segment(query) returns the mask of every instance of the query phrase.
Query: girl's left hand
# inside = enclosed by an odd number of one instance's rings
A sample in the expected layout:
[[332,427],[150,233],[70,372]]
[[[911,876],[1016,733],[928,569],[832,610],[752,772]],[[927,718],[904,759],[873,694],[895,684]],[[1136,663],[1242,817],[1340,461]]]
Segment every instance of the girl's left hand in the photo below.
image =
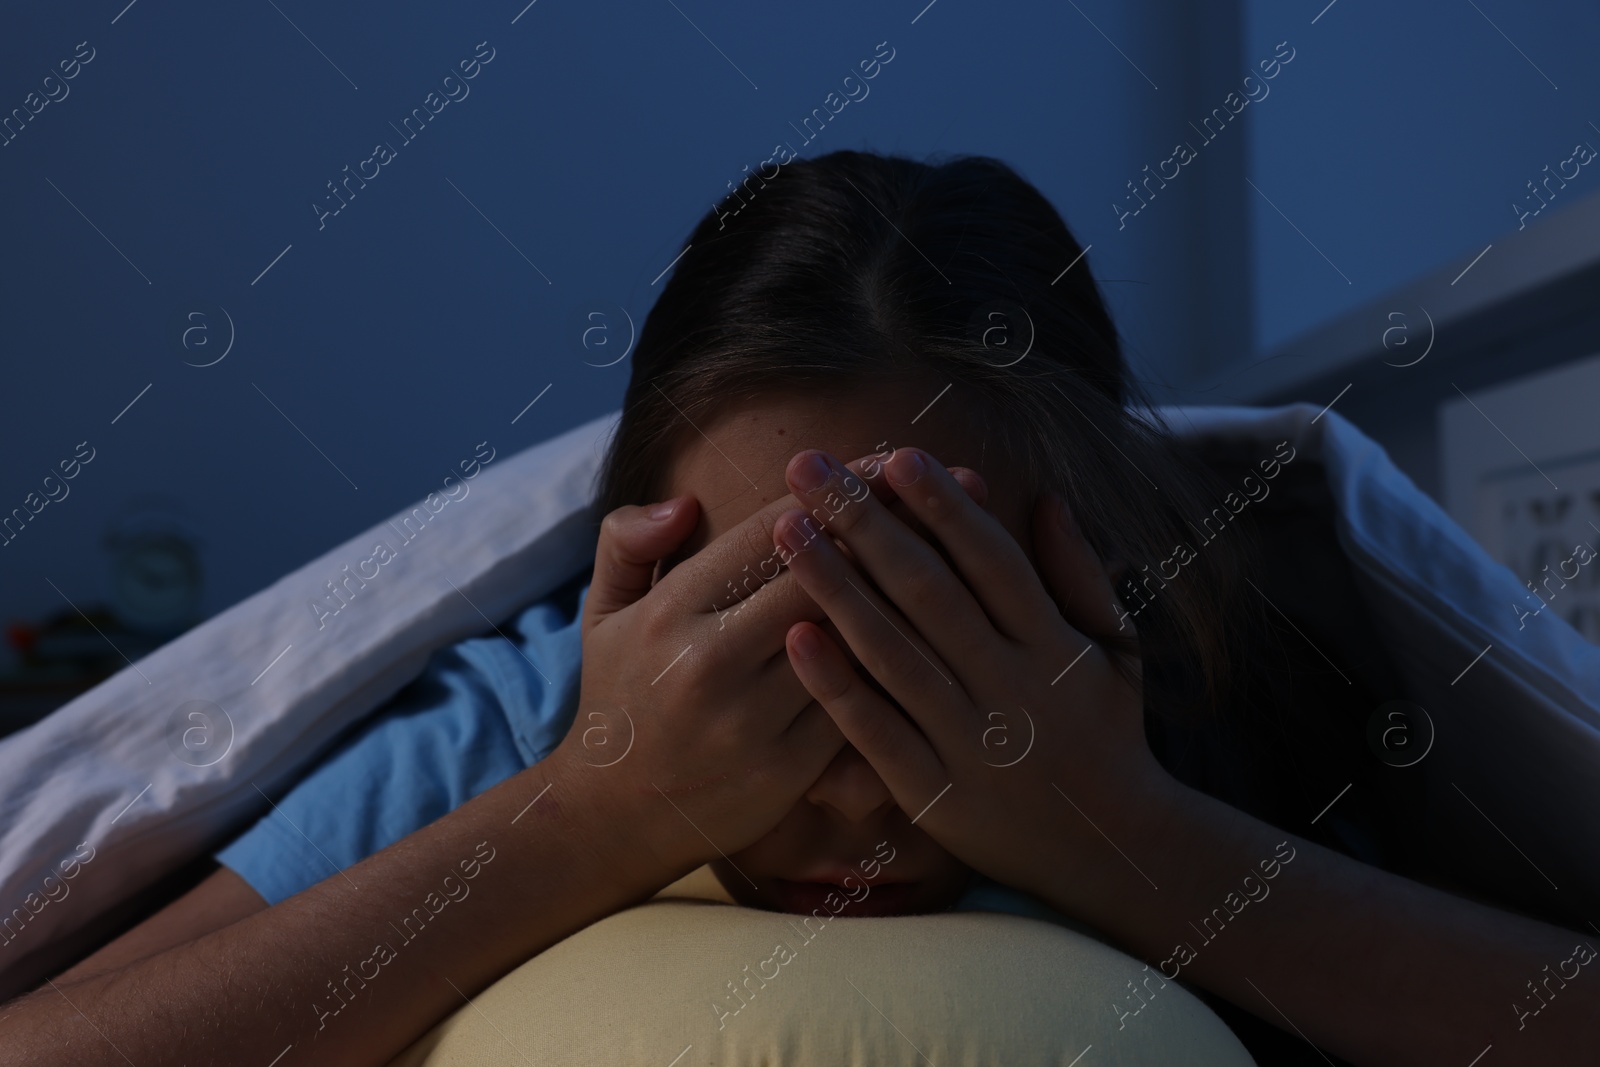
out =
[[1000,882],[1031,892],[1063,910],[1090,918],[1152,888],[1159,828],[1183,791],[1155,760],[1144,738],[1141,686],[1118,673],[1095,634],[1111,635],[1130,622],[1117,610],[1111,581],[1058,496],[1046,495],[1033,517],[1036,553],[1050,592],[1012,536],[959,486],[939,461],[917,449],[901,448],[882,467],[909,513],[929,530],[957,568],[871,494],[847,493],[844,479],[856,477],[825,452],[797,454],[786,473],[799,501],[811,507],[830,496],[863,497],[829,518],[825,537],[802,510],[784,513],[773,531],[797,580],[829,617],[861,664],[909,715],[908,719],[861,677],[839,646],[813,622],[796,623],[786,636],[790,663],[803,684],[875,769],[907,816],[963,861]]

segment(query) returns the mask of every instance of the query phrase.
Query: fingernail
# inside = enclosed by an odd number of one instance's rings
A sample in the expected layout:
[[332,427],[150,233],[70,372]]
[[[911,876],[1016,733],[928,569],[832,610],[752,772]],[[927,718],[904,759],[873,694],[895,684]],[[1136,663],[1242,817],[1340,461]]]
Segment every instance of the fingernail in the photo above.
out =
[[821,645],[816,635],[810,628],[800,630],[794,634],[792,642],[796,655],[801,659],[809,661],[816,658],[821,651]]
[[927,468],[919,452],[903,450],[891,458],[887,467],[891,481],[900,486],[908,486],[918,481]]
[[803,492],[813,492],[824,484],[832,473],[832,467],[821,452],[812,452],[794,466],[792,474],[794,485]]
[[1064,498],[1057,498],[1056,521],[1064,533],[1071,535],[1075,529],[1073,516]]
[[651,520],[658,521],[663,520],[671,516],[676,509],[677,505],[676,500],[659,503],[650,508],[648,512],[648,516]]

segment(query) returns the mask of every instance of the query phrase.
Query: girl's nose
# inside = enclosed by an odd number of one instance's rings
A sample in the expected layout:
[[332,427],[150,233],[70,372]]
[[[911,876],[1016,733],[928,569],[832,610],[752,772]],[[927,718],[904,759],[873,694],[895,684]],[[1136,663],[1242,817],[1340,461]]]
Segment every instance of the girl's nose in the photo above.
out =
[[859,823],[894,803],[891,793],[868,761],[852,746],[846,743],[820,777],[806,792],[806,799],[814,804],[831,809],[848,822]]

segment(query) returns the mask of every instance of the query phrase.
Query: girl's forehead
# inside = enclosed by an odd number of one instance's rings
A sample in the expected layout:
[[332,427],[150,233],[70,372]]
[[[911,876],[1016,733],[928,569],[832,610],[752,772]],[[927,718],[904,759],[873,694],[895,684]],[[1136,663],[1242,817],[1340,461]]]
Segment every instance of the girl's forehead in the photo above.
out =
[[784,475],[790,459],[805,449],[823,449],[845,463],[875,455],[884,460],[897,447],[914,446],[927,451],[945,466],[964,466],[980,472],[989,486],[988,510],[1017,535],[1021,514],[1020,494],[1001,464],[988,462],[992,453],[998,460],[998,448],[991,449],[981,426],[952,387],[930,405],[940,389],[886,383],[843,391],[797,391],[756,398],[728,407],[684,436],[669,466],[664,496],[692,495],[701,503],[703,516],[695,547],[722,534],[767,505],[790,495]]

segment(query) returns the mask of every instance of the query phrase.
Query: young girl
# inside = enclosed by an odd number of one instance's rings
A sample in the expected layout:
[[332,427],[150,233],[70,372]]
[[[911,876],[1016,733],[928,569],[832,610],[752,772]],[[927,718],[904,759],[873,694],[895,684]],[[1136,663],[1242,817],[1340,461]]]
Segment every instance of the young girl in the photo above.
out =
[[[265,1062],[289,1046],[297,1063],[382,1064],[471,996],[532,955],[709,862],[734,898],[754,907],[869,915],[976,906],[984,887],[1010,886],[1203,992],[1263,1062],[1466,1063],[1487,1044],[1521,1062],[1574,1059],[1600,990],[1577,982],[1531,1027],[1504,1009],[1547,962],[1572,958],[1578,934],[1420,884],[1443,881],[1414,833],[1421,816],[1359,737],[1369,709],[1396,694],[1386,655],[1369,640],[1341,552],[1315,515],[1327,493],[1285,445],[1257,457],[1182,446],[1135,408],[1112,322],[1065,224],[1036,190],[997,161],[966,157],[937,166],[844,151],[790,165],[728,223],[716,209],[701,222],[646,324],[602,483],[595,569],[502,629],[439,653],[422,677],[367,722],[219,856],[224,866],[190,893],[3,1012],[0,1053],[26,1063]],[[1274,486],[1210,537],[1193,528],[1245,479]],[[1248,918],[1209,938],[1191,920],[1249,900]],[[348,1002],[328,991],[354,962],[373,987]],[[438,899],[424,933],[390,931],[422,899]],[[1347,781],[1361,785],[1314,826],[1317,809]],[[1330,685],[1332,652],[1353,684]]]

